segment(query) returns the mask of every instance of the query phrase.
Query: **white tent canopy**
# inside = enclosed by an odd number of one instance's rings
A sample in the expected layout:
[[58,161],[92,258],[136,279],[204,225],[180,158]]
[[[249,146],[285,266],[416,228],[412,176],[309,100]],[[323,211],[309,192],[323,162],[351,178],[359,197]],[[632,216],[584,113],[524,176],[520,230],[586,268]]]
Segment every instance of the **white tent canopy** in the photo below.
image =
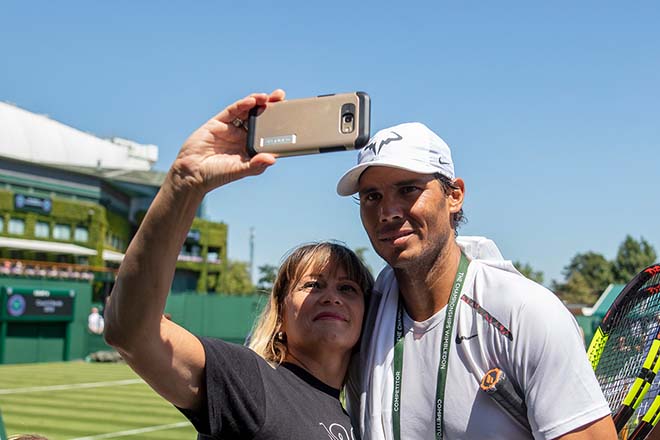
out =
[[104,261],[115,262],[120,263],[123,261],[124,255],[123,253],[118,252],[106,249],[104,249],[103,252],[102,256]]
[[81,255],[92,256],[97,254],[96,250],[77,245],[66,243],[33,240],[13,238],[4,237],[0,237],[0,248],[30,250],[34,251],[51,253]]
[[[96,250],[73,244],[56,242],[13,238],[4,237],[0,237],[0,248],[27,250],[50,253],[79,255],[92,256],[97,255]],[[102,255],[104,261],[116,263],[121,263],[125,256],[123,253],[107,249],[104,249]],[[180,255],[178,261],[191,261],[190,259]],[[195,257],[194,261],[201,260],[201,257]]]

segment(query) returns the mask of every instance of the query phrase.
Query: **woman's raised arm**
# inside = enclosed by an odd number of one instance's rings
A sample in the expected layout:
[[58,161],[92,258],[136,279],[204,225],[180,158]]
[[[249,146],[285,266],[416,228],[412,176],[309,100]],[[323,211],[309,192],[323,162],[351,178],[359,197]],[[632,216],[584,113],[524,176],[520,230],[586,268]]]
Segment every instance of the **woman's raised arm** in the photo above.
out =
[[247,176],[260,174],[276,160],[271,154],[259,154],[250,158],[245,150],[246,132],[242,125],[234,121],[246,119],[252,107],[284,99],[284,91],[277,90],[271,94],[254,94],[233,103],[194,132],[183,145],[165,180],[128,248],[105,312],[105,340],[118,350],[129,365],[153,388],[167,400],[180,408],[197,409],[202,402],[205,358],[203,347],[196,337],[173,322],[163,318],[163,313],[175,270],[177,258],[198,209],[206,193],[220,186]]

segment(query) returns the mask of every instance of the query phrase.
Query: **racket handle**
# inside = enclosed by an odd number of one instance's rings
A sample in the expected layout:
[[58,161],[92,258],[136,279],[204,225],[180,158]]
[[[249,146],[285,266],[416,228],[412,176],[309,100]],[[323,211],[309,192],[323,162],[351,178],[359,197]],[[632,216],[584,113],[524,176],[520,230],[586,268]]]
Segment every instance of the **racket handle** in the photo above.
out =
[[523,399],[518,393],[503,371],[498,368],[493,368],[486,373],[482,378],[480,388],[493,399],[498,406],[516,422],[526,430],[531,433],[531,428],[527,416],[527,408]]
[[613,419],[617,433],[621,432],[621,431],[628,421],[634,412],[633,408],[627,405],[621,405],[620,409],[617,412],[613,417]]
[[627,440],[643,440],[646,438],[657,423],[660,418],[660,394],[654,399],[649,408],[636,428]]
[[648,435],[653,427],[650,423],[640,422],[640,423],[633,432],[628,438],[628,440],[644,440]]

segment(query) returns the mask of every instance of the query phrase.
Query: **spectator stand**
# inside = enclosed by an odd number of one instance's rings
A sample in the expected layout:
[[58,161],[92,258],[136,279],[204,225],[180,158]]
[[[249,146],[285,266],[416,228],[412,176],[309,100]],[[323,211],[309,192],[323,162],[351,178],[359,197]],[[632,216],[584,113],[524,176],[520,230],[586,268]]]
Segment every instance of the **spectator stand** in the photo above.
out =
[[57,279],[78,280],[92,282],[95,278],[95,273],[100,272],[104,274],[109,273],[115,274],[116,270],[103,267],[97,267],[64,263],[37,261],[14,259],[4,259],[0,265],[0,276],[11,276],[50,279]]

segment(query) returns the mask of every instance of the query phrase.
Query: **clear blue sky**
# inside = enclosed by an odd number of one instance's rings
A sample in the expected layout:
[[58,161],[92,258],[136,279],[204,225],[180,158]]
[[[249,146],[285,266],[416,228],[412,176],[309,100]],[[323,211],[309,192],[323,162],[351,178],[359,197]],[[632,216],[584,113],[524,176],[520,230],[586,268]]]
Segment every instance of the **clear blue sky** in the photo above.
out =
[[[526,2],[368,2],[74,1],[58,2],[5,0],[0,11],[0,99],[103,137],[118,136],[160,146],[157,169],[166,171],[188,134],[227,104],[251,92],[284,88],[290,98],[361,89],[372,96],[372,128],[377,129],[407,121],[423,121],[452,146],[457,174],[466,180],[468,224],[460,232],[495,239],[506,258],[528,262],[546,274],[546,281],[561,278],[561,270],[575,253],[591,250],[612,258],[626,234],[647,239],[660,252],[660,3],[655,1],[621,2],[584,1]],[[336,180],[356,160],[353,152],[283,159],[263,175],[220,188],[207,196],[207,217],[229,224],[229,258],[248,260],[249,227],[256,228],[256,264],[278,264],[283,253],[301,242],[329,238],[343,239],[350,247],[370,246],[353,200],[335,195]],[[375,270],[384,264],[371,250],[367,255]]]

